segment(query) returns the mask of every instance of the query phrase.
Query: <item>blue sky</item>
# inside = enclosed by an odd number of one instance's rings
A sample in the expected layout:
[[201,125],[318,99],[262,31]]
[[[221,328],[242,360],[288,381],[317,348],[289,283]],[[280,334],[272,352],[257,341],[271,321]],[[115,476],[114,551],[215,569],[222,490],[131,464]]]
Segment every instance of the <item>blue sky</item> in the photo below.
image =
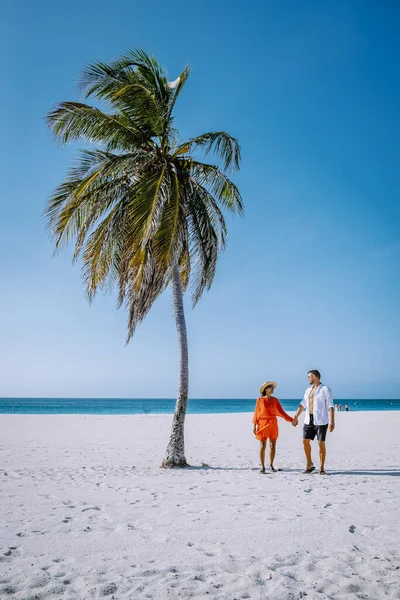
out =
[[81,69],[92,60],[111,60],[130,47],[141,47],[157,56],[173,80],[187,63],[193,70],[177,110],[177,122],[183,137],[222,128],[240,139],[243,157],[242,171],[236,178],[244,199],[247,218],[231,220],[228,250],[221,258],[214,286],[193,312],[187,301],[192,397],[254,397],[262,380],[278,380],[277,396],[285,399],[302,396],[308,369],[319,368],[337,398],[400,398],[400,236],[399,169],[400,41],[400,5],[395,1],[352,0],[239,2],[235,1],[165,2],[104,1],[56,3],[45,0],[5,2],[0,34],[3,91],[0,100],[2,110],[0,228],[1,293],[0,298],[0,396],[174,397],[177,379],[177,346],[170,291],[161,297],[129,346],[125,346],[126,314],[116,310],[114,296],[99,296],[91,307],[84,297],[78,265],[72,268],[68,249],[55,258],[41,217],[46,198],[63,177],[79,146],[59,147],[44,125],[44,115],[57,102],[77,98],[75,87]]

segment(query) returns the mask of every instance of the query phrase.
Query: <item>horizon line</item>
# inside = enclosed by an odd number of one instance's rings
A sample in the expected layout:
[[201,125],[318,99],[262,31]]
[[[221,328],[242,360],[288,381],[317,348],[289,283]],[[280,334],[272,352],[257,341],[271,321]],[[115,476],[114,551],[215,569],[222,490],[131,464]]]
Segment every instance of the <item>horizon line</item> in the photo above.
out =
[[[119,396],[115,397],[102,396],[98,397],[86,396],[8,396],[0,396],[0,401],[5,400],[51,400],[129,400],[150,400],[163,401],[167,400],[172,401],[176,401],[175,397],[122,397]],[[247,398],[239,397],[189,397],[187,401],[194,400],[210,401],[217,400],[223,400],[230,401],[234,400],[249,401],[254,401],[258,399],[254,397]],[[335,405],[339,402],[364,401],[400,401],[400,398],[338,398],[334,400]],[[283,401],[297,401],[301,402],[301,398],[279,398]]]

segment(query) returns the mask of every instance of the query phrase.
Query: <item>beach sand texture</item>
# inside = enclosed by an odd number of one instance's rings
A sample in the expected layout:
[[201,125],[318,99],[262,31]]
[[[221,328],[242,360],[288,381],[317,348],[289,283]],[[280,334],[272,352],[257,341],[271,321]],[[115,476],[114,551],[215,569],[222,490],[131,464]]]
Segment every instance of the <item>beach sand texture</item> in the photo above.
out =
[[[159,468],[168,439],[172,415],[93,416],[89,415],[1,415],[0,424],[0,598],[20,600],[161,599],[192,598],[214,600],[255,599],[361,599],[400,598],[400,412],[372,413],[337,413],[337,430],[328,436],[327,476],[305,475],[300,426],[295,428],[281,420],[275,467],[284,469],[276,474],[260,475],[258,461],[258,445],[252,433],[252,414],[188,415],[186,428],[186,456],[193,469],[166,471]],[[315,463],[318,459],[316,442],[313,446]]]

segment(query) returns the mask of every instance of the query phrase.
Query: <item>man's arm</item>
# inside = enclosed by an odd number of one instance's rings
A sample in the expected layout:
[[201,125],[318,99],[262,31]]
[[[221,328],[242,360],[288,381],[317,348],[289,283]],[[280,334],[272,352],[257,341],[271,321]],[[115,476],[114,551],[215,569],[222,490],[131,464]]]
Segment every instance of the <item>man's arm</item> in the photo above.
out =
[[296,413],[293,419],[292,424],[293,426],[297,426],[298,422],[298,418],[301,414],[303,412],[304,408],[302,404],[300,404]]
[[292,423],[293,426],[297,426],[298,422],[298,418],[306,407],[307,405],[307,391],[309,390],[306,390],[305,395],[304,393],[303,399],[300,404],[293,420]]
[[335,420],[334,407],[330,407],[329,410],[330,418],[329,427],[329,431],[332,432],[335,428]]
[[326,391],[326,400],[329,411],[330,418],[329,419],[329,431],[331,432],[334,430],[335,426],[335,419],[334,406],[332,392],[327,386]]

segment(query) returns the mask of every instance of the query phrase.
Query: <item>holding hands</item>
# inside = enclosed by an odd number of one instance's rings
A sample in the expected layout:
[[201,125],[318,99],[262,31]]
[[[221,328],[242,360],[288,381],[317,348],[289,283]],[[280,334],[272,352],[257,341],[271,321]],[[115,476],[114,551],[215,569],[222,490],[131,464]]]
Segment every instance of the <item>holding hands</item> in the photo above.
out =
[[292,421],[292,426],[296,427],[298,424],[298,418],[295,416]]

